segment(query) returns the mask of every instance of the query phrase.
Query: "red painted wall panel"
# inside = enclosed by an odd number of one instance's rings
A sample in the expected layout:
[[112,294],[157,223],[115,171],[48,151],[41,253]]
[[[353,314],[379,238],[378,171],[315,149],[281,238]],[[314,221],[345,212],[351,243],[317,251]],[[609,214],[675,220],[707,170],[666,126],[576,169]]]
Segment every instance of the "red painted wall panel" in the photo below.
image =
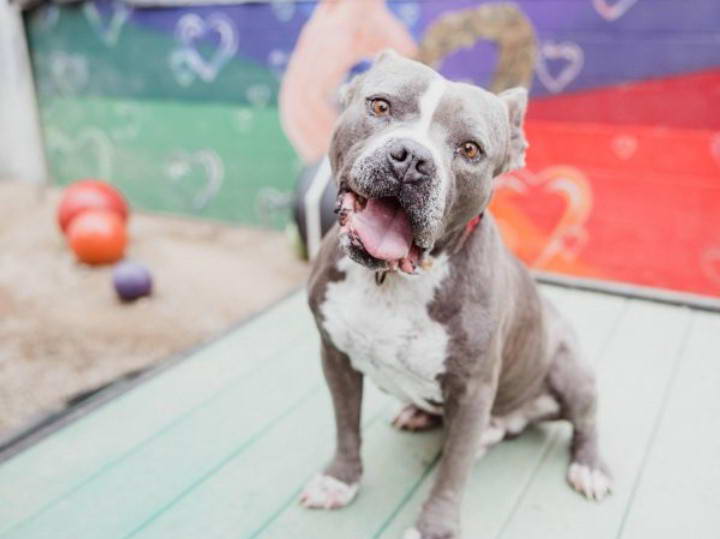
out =
[[527,134],[531,143],[527,168],[507,175],[499,180],[493,208],[509,244],[528,264],[547,270],[697,293],[720,296],[720,133],[711,129],[692,129],[532,120],[527,122]]
[[616,124],[635,124],[654,125],[672,128],[720,129],[720,68],[696,73],[635,83],[623,84],[598,90],[534,99],[528,114],[528,119],[576,122],[598,122]]

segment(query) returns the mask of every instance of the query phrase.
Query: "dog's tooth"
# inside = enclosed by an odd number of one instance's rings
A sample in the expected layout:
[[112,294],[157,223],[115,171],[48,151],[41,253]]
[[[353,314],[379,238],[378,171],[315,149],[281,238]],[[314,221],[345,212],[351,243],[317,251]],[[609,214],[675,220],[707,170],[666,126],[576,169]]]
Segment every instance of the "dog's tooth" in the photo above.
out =
[[415,268],[413,264],[410,260],[409,258],[405,257],[400,262],[400,269],[406,273],[411,274],[415,272]]

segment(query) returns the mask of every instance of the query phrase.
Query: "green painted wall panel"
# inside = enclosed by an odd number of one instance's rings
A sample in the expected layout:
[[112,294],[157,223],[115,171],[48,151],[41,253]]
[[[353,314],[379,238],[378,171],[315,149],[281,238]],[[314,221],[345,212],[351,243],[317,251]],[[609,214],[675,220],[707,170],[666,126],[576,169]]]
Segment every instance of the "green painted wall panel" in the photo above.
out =
[[[204,81],[199,68],[194,70],[175,60],[179,49],[177,36],[165,27],[131,23],[129,7],[101,2],[67,6],[48,6],[32,12],[26,20],[52,182],[62,186],[87,176],[104,179],[118,186],[136,207],[153,211],[177,213],[261,226],[283,227],[289,216],[283,202],[289,200],[301,163],[281,129],[277,107],[278,75],[253,57],[224,54],[222,44],[200,40],[192,48],[212,75]],[[183,15],[177,9],[141,10],[146,18],[156,14],[160,23]]]
[[41,109],[47,150],[53,178],[61,185],[86,176],[111,179],[138,206],[147,209],[208,217],[254,224],[279,226],[285,221],[285,211],[268,212],[263,204],[291,191],[300,165],[291,147],[277,126],[279,122],[276,109],[223,103],[197,102],[191,103],[169,100],[74,97],[70,98],[44,98]]

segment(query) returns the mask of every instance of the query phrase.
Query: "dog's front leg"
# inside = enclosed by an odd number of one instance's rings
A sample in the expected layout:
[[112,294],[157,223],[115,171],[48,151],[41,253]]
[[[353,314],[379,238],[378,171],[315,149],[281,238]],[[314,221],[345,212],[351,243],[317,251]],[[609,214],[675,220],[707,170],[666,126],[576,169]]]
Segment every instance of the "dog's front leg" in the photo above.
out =
[[499,368],[499,358],[492,357],[482,368],[485,372],[474,373],[467,378],[462,374],[447,374],[444,383],[445,402],[444,411],[444,420],[448,431],[435,483],[416,523],[416,528],[407,531],[403,539],[457,539],[460,535],[460,507],[466,483],[474,463],[480,440],[481,432],[489,424],[489,418],[496,392]]
[[302,505],[309,508],[337,509],[351,502],[357,493],[362,472],[360,452],[361,441],[360,428],[361,409],[363,389],[363,375],[352,367],[347,356],[338,350],[330,343],[323,339],[322,350],[322,362],[324,375],[332,396],[336,426],[336,448],[334,457],[324,470],[307,484],[300,499]]

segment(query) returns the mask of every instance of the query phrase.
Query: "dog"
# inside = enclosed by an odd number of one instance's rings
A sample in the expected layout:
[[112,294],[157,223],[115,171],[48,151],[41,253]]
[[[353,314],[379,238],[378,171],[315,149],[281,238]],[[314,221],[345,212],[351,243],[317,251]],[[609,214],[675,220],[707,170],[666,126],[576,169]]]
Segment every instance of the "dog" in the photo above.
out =
[[320,334],[323,371],[332,397],[336,423],[336,453],[328,465],[302,491],[300,503],[309,508],[340,508],[354,500],[362,476],[360,421],[363,382],[366,377],[406,405],[393,423],[399,429],[422,430],[445,424],[446,437],[435,483],[413,528],[405,532],[404,539],[444,539],[460,537],[460,501],[475,458],[495,443],[521,433],[527,426],[545,420],[568,419],[573,428],[568,484],[589,498],[600,500],[611,491],[611,476],[599,453],[596,420],[597,395],[594,374],[582,360],[573,330],[546,299],[542,299],[528,270],[508,251],[488,210],[496,176],[523,166],[527,145],[523,127],[528,91],[516,87],[496,95],[472,85],[447,80],[427,66],[385,50],[369,70],[353,79],[342,92],[343,111],[335,127],[328,156],[338,188],[338,222],[324,239],[309,280],[309,304]]

